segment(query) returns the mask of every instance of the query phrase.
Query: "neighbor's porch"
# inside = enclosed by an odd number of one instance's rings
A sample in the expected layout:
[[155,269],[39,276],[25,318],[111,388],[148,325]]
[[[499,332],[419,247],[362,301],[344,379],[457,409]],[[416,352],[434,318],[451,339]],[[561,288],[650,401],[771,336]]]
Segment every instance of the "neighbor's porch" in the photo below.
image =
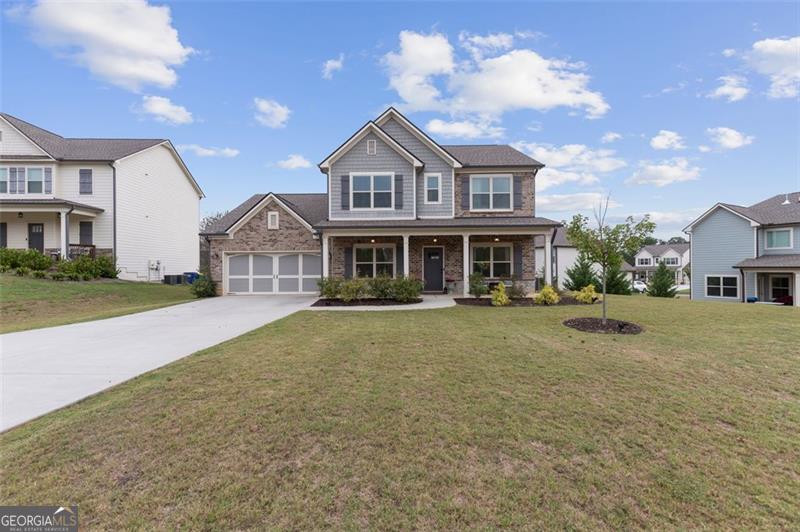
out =
[[745,270],[744,276],[746,300],[755,297],[760,302],[786,304],[800,306],[800,298],[797,293],[800,288],[800,269],[788,269],[784,270]]

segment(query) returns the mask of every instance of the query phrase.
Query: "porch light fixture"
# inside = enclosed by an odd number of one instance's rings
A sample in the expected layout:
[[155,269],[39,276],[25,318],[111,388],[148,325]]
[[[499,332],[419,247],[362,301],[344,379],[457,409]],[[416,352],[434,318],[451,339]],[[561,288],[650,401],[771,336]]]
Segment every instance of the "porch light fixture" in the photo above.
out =
[[433,238],[433,243],[437,243],[438,242],[438,238]]
[[495,237],[494,240],[495,242],[499,242],[501,240],[497,237]]
[[18,212],[18,218],[23,218],[24,214],[23,216],[23,212]]
[[370,241],[371,243],[375,243],[375,239],[371,239]]

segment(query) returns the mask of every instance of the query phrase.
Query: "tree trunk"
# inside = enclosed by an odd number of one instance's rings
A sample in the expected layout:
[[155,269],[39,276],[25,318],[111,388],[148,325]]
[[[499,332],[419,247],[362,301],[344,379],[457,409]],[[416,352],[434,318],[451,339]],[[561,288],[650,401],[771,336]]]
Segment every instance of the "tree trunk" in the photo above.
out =
[[603,276],[602,281],[602,322],[605,326],[607,322],[607,313],[606,290],[606,270],[604,267],[602,275]]

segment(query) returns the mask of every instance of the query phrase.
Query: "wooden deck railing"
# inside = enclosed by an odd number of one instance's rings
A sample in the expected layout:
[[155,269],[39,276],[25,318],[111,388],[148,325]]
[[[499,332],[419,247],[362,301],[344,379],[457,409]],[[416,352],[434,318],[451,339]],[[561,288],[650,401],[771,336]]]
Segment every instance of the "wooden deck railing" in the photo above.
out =
[[96,256],[96,247],[93,245],[69,244],[69,249],[68,251],[69,259],[72,260],[80,256],[86,255],[94,259]]

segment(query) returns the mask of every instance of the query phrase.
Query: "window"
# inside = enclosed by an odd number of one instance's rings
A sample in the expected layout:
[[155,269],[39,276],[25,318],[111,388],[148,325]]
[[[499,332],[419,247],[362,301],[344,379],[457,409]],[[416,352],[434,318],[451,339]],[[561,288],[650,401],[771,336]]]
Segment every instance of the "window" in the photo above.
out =
[[650,266],[651,264],[651,259],[649,258],[638,258],[637,261],[637,265],[642,266]]
[[369,139],[371,140],[367,140],[367,154],[370,155],[376,155],[376,140]]
[[80,169],[79,172],[79,194],[92,194],[92,169]]
[[441,203],[441,174],[425,174],[425,199],[424,203],[429,204],[437,204]]
[[793,246],[793,232],[791,228],[785,228],[783,229],[771,229],[766,231],[766,249],[791,249]]
[[706,297],[738,298],[738,276],[706,276]]
[[8,193],[8,168],[0,168],[0,193]]
[[470,186],[471,202],[471,210],[498,210],[511,211],[512,181],[511,176],[507,175],[501,176],[471,176]]
[[43,193],[43,181],[44,183],[43,168],[27,168],[27,193]]
[[511,277],[512,273],[512,249],[511,245],[505,244],[499,245],[478,245],[473,247],[472,251],[473,273],[480,273],[488,278],[502,278]]
[[775,299],[783,297],[788,297],[790,294],[790,280],[789,276],[774,276],[770,276],[770,288],[771,298]]
[[377,276],[385,276],[394,277],[395,264],[394,257],[394,247],[389,245],[356,245],[354,256],[355,266],[354,270],[356,277],[365,278],[373,278]]
[[668,266],[677,266],[678,264],[678,258],[676,257],[667,257],[663,259],[664,264]]
[[279,212],[275,211],[268,212],[267,225],[267,230],[275,230],[279,229]]
[[392,209],[393,201],[394,192],[393,188],[394,174],[351,174],[351,204],[354,209]]
[[80,245],[93,245],[93,222],[89,221],[79,221],[79,241]]

